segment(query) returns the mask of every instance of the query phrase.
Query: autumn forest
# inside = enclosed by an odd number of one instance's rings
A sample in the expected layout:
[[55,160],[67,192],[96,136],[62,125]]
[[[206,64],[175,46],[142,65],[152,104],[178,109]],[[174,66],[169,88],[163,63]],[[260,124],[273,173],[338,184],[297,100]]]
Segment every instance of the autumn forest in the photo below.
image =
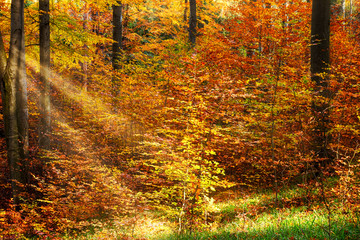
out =
[[197,0],[0,0],[0,239],[287,239],[360,239],[360,0]]

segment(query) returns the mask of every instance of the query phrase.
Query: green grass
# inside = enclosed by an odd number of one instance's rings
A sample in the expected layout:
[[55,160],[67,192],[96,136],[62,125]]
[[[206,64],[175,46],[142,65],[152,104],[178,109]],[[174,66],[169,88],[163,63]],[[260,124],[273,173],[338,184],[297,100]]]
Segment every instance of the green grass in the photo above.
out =
[[[192,239],[273,239],[329,239],[329,228],[328,215],[324,210],[312,211],[300,211],[297,209],[288,209],[270,213],[263,213],[253,217],[239,216],[233,221],[222,225],[212,231],[200,232],[193,234],[186,234],[180,235],[174,234],[160,237],[155,239],[163,240],[168,239],[180,239],[178,240]],[[334,240],[337,239],[360,239],[360,230],[358,225],[340,214],[334,214],[331,219],[331,231],[330,238]]]
[[177,234],[176,222],[165,218],[160,212],[149,211],[137,216],[136,221],[129,219],[126,221],[116,223],[111,227],[99,228],[98,230],[89,232],[80,236],[68,236],[64,239],[143,239],[159,240],[216,239],[257,239],[261,240],[288,239],[310,239],[355,240],[360,239],[360,217],[354,213],[342,214],[344,209],[340,209],[335,198],[331,206],[330,224],[329,221],[329,214],[322,204],[318,202],[319,197],[313,197],[310,204],[304,190],[298,187],[294,187],[278,193],[278,203],[275,205],[275,194],[270,191],[265,191],[246,195],[244,194],[229,194],[228,197],[219,196],[212,209],[209,223],[203,231],[198,230],[192,233]]
[[328,212],[321,203],[317,202],[315,197],[310,201],[306,197],[305,190],[295,187],[278,193],[278,203],[275,205],[275,194],[269,190],[218,202],[217,205],[218,211],[213,213],[215,216],[215,221],[209,230],[205,231],[179,235],[175,233],[158,237],[150,238],[160,240],[175,239],[179,240],[194,239],[257,239],[261,240],[288,239],[330,239],[334,240],[353,239],[360,239],[359,217],[354,214],[344,215],[335,203],[331,205],[330,223]]

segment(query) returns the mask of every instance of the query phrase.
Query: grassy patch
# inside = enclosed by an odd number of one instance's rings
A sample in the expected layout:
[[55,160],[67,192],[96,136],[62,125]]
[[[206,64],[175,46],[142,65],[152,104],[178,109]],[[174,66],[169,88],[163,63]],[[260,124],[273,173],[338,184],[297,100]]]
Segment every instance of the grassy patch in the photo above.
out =
[[174,234],[151,239],[157,239],[161,240],[170,239],[177,239],[181,240],[190,239],[268,239],[331,239],[359,239],[360,235],[360,230],[358,224],[349,217],[345,217],[340,214],[334,214],[331,219],[330,224],[330,238],[329,235],[329,228],[328,215],[324,210],[312,211],[300,211],[297,209],[288,209],[271,213],[262,213],[252,218],[244,216],[245,217],[238,216],[236,220],[222,225],[212,231],[197,232],[192,234],[186,234],[180,235]]
[[183,234],[179,235],[175,233],[157,238],[150,238],[159,240],[172,239],[260,239],[337,239],[360,239],[359,217],[355,215],[345,215],[336,207],[336,201],[332,204],[329,218],[329,213],[318,200],[317,191],[310,196],[306,196],[306,192],[303,188],[293,187],[278,193],[276,202],[274,191],[266,191],[239,196],[235,198],[222,201],[218,201],[216,206],[218,211],[214,213],[214,220],[207,231]]
[[70,236],[66,239],[145,239],[160,240],[213,239],[257,239],[261,240],[288,239],[314,239],[330,239],[335,240],[354,239],[360,239],[359,216],[354,213],[343,214],[341,209],[337,208],[335,199],[331,207],[330,221],[328,212],[322,204],[313,200],[310,207],[307,200],[304,196],[306,195],[303,189],[295,187],[278,193],[278,200],[276,205],[274,192],[266,191],[248,194],[249,195],[239,193],[229,194],[227,198],[219,197],[209,216],[207,225],[203,229],[190,233],[177,234],[176,223],[162,216],[161,212],[149,211],[143,212],[132,218],[115,221],[113,227],[101,228],[97,231],[92,231],[79,237]]

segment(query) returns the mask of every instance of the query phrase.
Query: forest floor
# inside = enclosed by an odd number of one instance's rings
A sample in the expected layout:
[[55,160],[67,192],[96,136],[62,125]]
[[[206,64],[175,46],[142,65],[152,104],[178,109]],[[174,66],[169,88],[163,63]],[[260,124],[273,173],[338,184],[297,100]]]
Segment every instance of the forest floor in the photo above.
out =
[[[121,224],[92,230],[75,238],[76,239],[149,239],[157,240],[176,239],[270,239],[339,239],[360,239],[360,218],[359,214],[347,211],[346,207],[336,200],[326,206],[317,200],[318,194],[314,192],[306,197],[306,193],[304,189],[297,187],[293,187],[279,193],[277,204],[275,204],[275,194],[270,191],[255,192],[251,194],[247,194],[237,191],[228,191],[220,193],[215,198],[207,225],[201,230],[181,234],[177,234],[175,221],[163,217],[161,212],[149,211],[144,211],[133,217],[130,225]],[[68,235],[64,239],[75,239],[73,236]]]

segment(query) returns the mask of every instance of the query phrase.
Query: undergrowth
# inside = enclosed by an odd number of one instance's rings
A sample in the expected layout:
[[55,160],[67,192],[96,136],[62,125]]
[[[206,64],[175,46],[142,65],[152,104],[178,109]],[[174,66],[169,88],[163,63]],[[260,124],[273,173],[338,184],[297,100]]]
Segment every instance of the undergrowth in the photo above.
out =
[[68,235],[65,239],[144,239],[160,240],[215,239],[289,239],[293,240],[298,239],[330,239],[334,240],[341,239],[360,239],[360,215],[356,212],[349,211],[338,207],[337,199],[332,199],[329,222],[329,211],[320,200],[319,193],[314,191],[314,196],[306,196],[313,199],[309,201],[304,196],[306,192],[303,188],[295,187],[279,192],[277,201],[275,201],[275,194],[271,191],[266,191],[248,194],[229,190],[214,197],[216,200],[206,224],[202,224],[197,230],[189,231],[178,234],[175,221],[161,216],[161,212],[150,210],[142,212],[131,218],[117,222],[113,226],[96,229],[77,237]]

